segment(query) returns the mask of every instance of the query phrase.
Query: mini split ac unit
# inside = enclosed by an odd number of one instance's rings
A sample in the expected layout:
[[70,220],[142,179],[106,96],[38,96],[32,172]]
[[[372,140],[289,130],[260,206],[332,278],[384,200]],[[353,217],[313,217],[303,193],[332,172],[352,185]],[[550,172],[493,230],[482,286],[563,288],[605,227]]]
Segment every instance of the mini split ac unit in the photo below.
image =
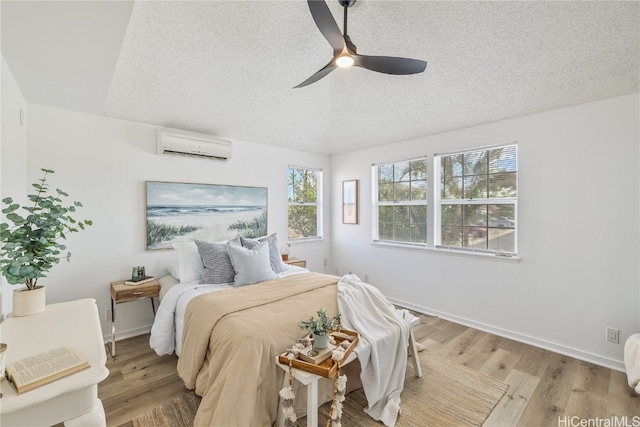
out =
[[232,147],[231,141],[212,136],[183,131],[179,131],[167,129],[157,129],[157,154],[168,155],[174,155],[224,161],[230,160]]

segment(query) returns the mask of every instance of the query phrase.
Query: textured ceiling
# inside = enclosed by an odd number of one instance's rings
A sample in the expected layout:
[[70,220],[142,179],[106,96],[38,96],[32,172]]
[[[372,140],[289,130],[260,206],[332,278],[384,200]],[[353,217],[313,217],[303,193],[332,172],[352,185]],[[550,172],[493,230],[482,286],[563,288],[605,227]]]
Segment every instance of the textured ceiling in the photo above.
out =
[[[334,154],[561,107],[637,92],[640,88],[640,3],[611,1],[492,2],[359,0],[349,11],[349,34],[361,54],[411,57],[428,61],[425,73],[407,76],[391,76],[357,68],[337,70],[311,86],[292,89],[328,62],[333,52],[314,24],[305,1],[264,1],[14,2],[2,0],[2,52],[27,101],[157,125],[328,154]],[[327,1],[341,28],[343,11],[336,0]],[[96,84],[99,90],[79,87],[83,82],[103,82],[107,76],[111,85]],[[34,74],[32,63],[40,57],[42,69]],[[78,95],[72,106],[66,93]],[[60,78],[65,68],[73,78]],[[89,53],[77,47],[80,39]],[[57,28],[66,28],[64,38]]]

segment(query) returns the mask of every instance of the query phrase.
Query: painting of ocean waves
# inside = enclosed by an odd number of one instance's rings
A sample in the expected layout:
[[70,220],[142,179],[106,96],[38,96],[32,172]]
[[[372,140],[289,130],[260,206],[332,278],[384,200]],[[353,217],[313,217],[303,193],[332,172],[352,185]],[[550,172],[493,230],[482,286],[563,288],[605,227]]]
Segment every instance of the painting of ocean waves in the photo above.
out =
[[180,215],[192,216],[207,215],[218,212],[241,212],[253,210],[263,210],[265,206],[205,206],[196,205],[186,206],[158,205],[151,205],[147,207],[147,214],[148,218],[161,217],[166,217]]
[[147,249],[158,249],[171,248],[173,243],[196,240],[217,241],[226,241],[240,234],[249,238],[267,235],[267,189],[262,187],[251,187],[203,184],[173,183],[148,181],[147,186],[147,204],[146,208],[147,230]]

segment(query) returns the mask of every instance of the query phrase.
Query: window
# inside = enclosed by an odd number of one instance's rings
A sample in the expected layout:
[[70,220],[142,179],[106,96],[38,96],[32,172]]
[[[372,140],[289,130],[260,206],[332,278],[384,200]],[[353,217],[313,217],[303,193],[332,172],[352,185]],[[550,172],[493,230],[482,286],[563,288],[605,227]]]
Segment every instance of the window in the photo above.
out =
[[391,163],[373,165],[372,170],[373,194],[373,242],[442,250],[451,250],[507,256],[517,255],[517,143],[508,145],[480,148]]
[[411,160],[387,164],[373,165],[373,180],[376,190],[375,206],[374,213],[376,217],[373,223],[377,225],[374,230],[374,240],[392,242],[416,244],[426,244],[427,240],[427,162],[426,158]]
[[436,226],[436,247],[473,249],[473,250],[513,254],[517,254],[516,223],[517,197],[517,145],[509,145],[501,147],[436,156],[435,163],[440,175],[436,205],[439,222]]
[[322,171],[313,169],[295,167],[290,166],[288,170],[288,240],[311,238],[321,238],[322,231],[321,228],[321,195]]

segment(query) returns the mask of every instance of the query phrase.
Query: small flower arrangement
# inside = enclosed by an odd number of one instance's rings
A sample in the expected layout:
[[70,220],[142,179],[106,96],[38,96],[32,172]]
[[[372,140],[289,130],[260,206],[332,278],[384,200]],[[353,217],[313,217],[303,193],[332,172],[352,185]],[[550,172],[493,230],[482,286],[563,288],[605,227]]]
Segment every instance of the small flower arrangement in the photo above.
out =
[[325,309],[319,308],[317,311],[318,319],[312,317],[305,321],[300,321],[299,324],[300,329],[306,330],[311,333],[317,335],[324,336],[328,335],[328,330],[337,330],[341,329],[340,318],[340,313],[330,319],[327,315]]

